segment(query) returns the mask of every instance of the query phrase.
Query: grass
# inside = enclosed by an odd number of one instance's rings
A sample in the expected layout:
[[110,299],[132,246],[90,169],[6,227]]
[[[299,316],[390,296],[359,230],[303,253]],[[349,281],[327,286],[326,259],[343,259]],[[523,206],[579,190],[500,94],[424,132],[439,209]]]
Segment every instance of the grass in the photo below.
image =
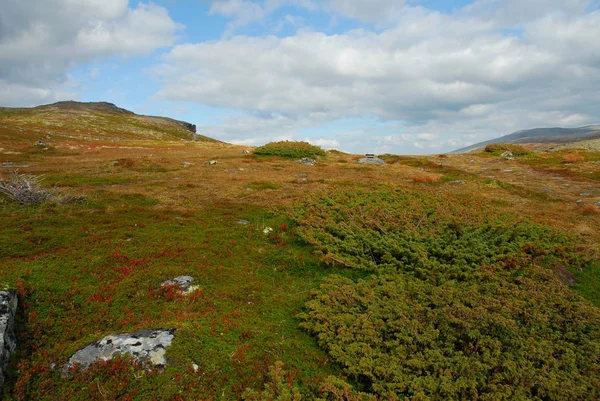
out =
[[433,174],[429,173],[419,173],[412,177],[412,180],[416,183],[425,183],[432,184],[436,183],[442,178],[438,175]]
[[600,152],[596,151],[588,151],[582,150],[575,153],[571,150],[562,150],[557,152],[536,154],[535,157],[520,158],[519,162],[538,170],[563,176],[569,178],[592,180],[596,181],[600,180],[600,171],[593,166],[596,161],[600,160]]
[[272,182],[264,181],[257,181],[249,184],[248,187],[254,190],[276,190],[280,188],[280,185],[276,184]]
[[[600,240],[600,224],[594,211],[562,201],[568,194],[563,179],[578,185],[593,181],[600,170],[598,153],[578,152],[586,160],[571,165],[561,162],[568,151],[520,157],[513,162],[531,169],[509,182],[503,177],[486,186],[487,173],[471,166],[484,162],[487,168],[504,169],[505,159],[476,155],[456,155],[424,157],[386,156],[389,165],[378,169],[355,166],[352,155],[334,153],[316,169],[278,158],[242,156],[241,149],[211,142],[189,142],[162,140],[141,133],[140,137],[123,133],[124,141],[112,141],[118,134],[98,133],[92,116],[90,139],[78,138],[85,125],[49,115],[52,124],[63,124],[50,141],[55,149],[50,153],[23,151],[39,140],[37,131],[53,130],[23,111],[0,112],[4,125],[15,124],[0,130],[1,162],[20,163],[25,174],[44,175],[43,186],[86,197],[84,202],[65,205],[52,203],[23,207],[0,197],[0,281],[20,292],[18,319],[19,351],[10,363],[3,400],[238,399],[268,387],[270,367],[283,367],[286,385],[295,387],[304,399],[313,399],[320,390],[349,387],[365,391],[360,378],[352,377],[311,334],[299,327],[307,303],[332,274],[356,282],[370,278],[369,270],[347,268],[357,260],[333,249],[339,246],[349,252],[365,251],[348,237],[330,246],[321,246],[324,238],[341,238],[346,229],[341,222],[384,238],[399,227],[428,235],[447,238],[441,227],[450,227],[457,236],[459,225],[435,226],[423,210],[435,211],[437,216],[476,226],[487,217],[503,214],[544,226],[551,232],[567,235],[580,245],[564,263],[577,281],[565,290],[599,305],[600,269],[586,258]],[[169,364],[164,371],[142,372],[125,359],[99,364],[86,373],[66,378],[49,367],[62,364],[79,348],[110,333],[177,327],[176,339],[167,352]],[[194,275],[201,290],[192,297],[181,297],[159,290],[161,281],[180,275]],[[346,217],[319,234],[318,242],[299,236],[317,228],[316,222],[329,221],[335,208]],[[469,181],[469,185],[430,185],[413,180],[421,175]],[[364,193],[340,205],[336,197],[354,191]],[[541,184],[557,189],[551,198],[538,189]],[[415,242],[415,260],[423,257],[423,242]],[[370,249],[367,260],[382,258],[381,249]],[[211,168],[201,167],[207,160],[220,160]],[[400,205],[399,200],[408,193],[411,202]],[[366,201],[378,199],[374,208]],[[183,169],[183,160],[194,164]]]
[[577,163],[582,162],[586,159],[577,153],[572,153],[570,154],[565,155],[562,157],[562,161],[565,163]]
[[489,153],[495,155],[500,155],[506,152],[510,152],[514,156],[525,156],[532,155],[532,152],[525,148],[519,145],[514,144],[502,143],[497,144],[492,144],[488,145],[484,148],[484,152]]
[[[99,381],[108,372],[89,372],[77,381],[59,378],[45,367],[54,361],[64,361],[76,350],[98,337],[114,332],[130,332],[148,327],[178,327],[178,334],[169,355],[171,363],[164,376],[182,378],[177,382],[184,386],[194,381],[196,388],[187,396],[194,399],[225,394],[228,399],[239,397],[244,388],[261,383],[270,364],[279,359],[304,372],[335,371],[323,365],[327,358],[312,345],[313,340],[298,329],[294,314],[307,298],[308,294],[331,269],[322,270],[317,259],[287,231],[283,231],[281,217],[241,205],[229,204],[185,214],[183,224],[176,213],[154,211],[154,204],[140,197],[122,196],[105,202],[100,210],[86,206],[30,209],[26,214],[12,205],[4,206],[3,224],[12,213],[19,213],[18,224],[7,234],[12,241],[2,249],[2,280],[19,289],[26,302],[19,323],[21,365],[8,373],[14,399],[78,399],[89,383]],[[105,385],[104,392],[118,396],[129,393],[166,399],[174,389],[173,385],[161,386],[163,375],[142,375],[136,379],[132,370],[120,371],[113,365],[106,368],[124,382]],[[182,274],[195,276],[202,292],[190,298],[166,298],[158,289],[163,280]],[[188,374],[193,362],[202,366],[202,376]],[[303,377],[308,388],[317,386],[318,377]],[[234,221],[238,215],[254,223],[242,227]],[[264,226],[275,227],[274,236],[267,236],[260,229]],[[45,386],[50,380],[53,384],[50,392]],[[67,342],[55,341],[62,336]]]

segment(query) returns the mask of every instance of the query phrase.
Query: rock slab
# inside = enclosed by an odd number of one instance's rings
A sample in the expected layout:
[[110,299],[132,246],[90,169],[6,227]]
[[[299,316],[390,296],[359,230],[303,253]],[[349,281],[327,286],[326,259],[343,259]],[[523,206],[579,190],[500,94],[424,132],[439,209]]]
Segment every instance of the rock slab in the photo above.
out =
[[133,357],[135,361],[147,368],[154,367],[163,367],[167,364],[166,357],[166,348],[170,346],[175,334],[175,329],[157,329],[153,330],[145,330],[133,333],[113,334],[107,336],[77,351],[69,360],[64,368],[65,373],[76,364],[83,370],[87,370],[95,361],[107,361],[112,359],[118,355],[128,355]]
[[17,344],[14,329],[14,320],[17,308],[17,293],[13,290],[0,291],[0,395],[1,397],[4,381],[4,372],[8,364],[11,354],[15,352]]

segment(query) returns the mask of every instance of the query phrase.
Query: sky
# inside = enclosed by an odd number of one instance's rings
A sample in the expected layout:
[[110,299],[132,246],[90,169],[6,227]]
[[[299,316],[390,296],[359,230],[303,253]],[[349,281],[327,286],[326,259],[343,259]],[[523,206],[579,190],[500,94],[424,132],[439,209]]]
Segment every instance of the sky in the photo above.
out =
[[107,101],[140,114],[167,116],[196,124],[201,134],[231,143],[256,146],[275,140],[299,140],[352,153],[432,154],[445,152],[524,129],[549,126],[574,127],[600,123],[600,0],[155,0],[151,2],[131,0],[2,0],[0,19],[0,107],[28,107],[64,100]]

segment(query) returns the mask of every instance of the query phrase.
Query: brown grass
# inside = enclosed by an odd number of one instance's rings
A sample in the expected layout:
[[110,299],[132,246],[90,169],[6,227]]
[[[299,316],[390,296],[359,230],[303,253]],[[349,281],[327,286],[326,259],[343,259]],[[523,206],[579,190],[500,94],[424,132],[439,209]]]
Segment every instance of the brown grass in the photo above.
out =
[[583,162],[585,159],[577,153],[574,153],[570,154],[564,155],[562,159],[564,163],[574,163]]
[[412,177],[413,182],[420,183],[431,183],[429,184],[435,183],[439,181],[441,177],[438,175],[427,173],[420,173]]
[[581,207],[582,214],[587,215],[596,215],[600,214],[600,207],[599,207],[595,205],[585,205]]

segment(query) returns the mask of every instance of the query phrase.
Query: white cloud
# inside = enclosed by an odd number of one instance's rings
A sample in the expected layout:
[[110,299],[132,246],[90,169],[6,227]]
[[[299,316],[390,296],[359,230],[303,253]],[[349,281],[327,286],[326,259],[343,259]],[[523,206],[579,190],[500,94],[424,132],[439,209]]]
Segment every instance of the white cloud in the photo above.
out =
[[0,103],[7,105],[23,105],[22,101],[27,99],[27,104],[35,104],[60,97],[56,92],[66,80],[67,73],[73,66],[102,57],[118,56],[131,57],[147,54],[158,48],[172,45],[181,26],[175,23],[164,8],[150,4],[138,3],[135,8],[128,8],[128,0],[27,0],[5,0],[0,15],[0,83],[3,88],[20,88],[21,93],[5,93],[0,99]]
[[335,139],[317,138],[318,139],[310,138],[305,138],[304,141],[308,142],[314,145],[319,146],[325,149],[339,149],[340,145],[339,141]]
[[393,21],[402,11],[404,7],[404,0],[327,0],[323,3],[333,11],[344,16],[364,21],[375,22],[386,22]]
[[[513,0],[481,0],[452,14],[444,14],[396,1],[380,1],[378,11],[395,17],[394,25],[376,32],[358,30],[332,35],[306,30],[285,38],[236,36],[217,42],[176,45],[152,71],[162,85],[157,98],[186,101],[253,114],[258,113],[273,116],[269,125],[247,117],[243,125],[253,130],[237,132],[238,137],[277,134],[276,126],[295,136],[298,129],[346,118],[370,118],[402,124],[398,131],[381,134],[365,133],[361,139],[374,144],[386,136],[392,138],[380,146],[450,146],[454,143],[474,142],[529,127],[555,125],[577,125],[595,122],[600,98],[600,12],[585,12],[591,2],[584,0],[534,0],[526,4]],[[373,1],[330,1],[326,3],[330,9],[352,16],[384,22],[383,16],[369,15],[366,10]],[[222,128],[229,136],[236,130],[229,123]],[[352,147],[360,151],[361,145],[352,138]],[[342,149],[348,145],[339,140]]]
[[158,96],[170,99],[192,101],[213,106],[274,112],[286,115],[302,115],[319,112],[335,116],[355,116],[374,115],[391,119],[429,118],[439,111],[457,111],[475,104],[500,101],[512,97],[522,85],[544,86],[562,72],[556,68],[557,59],[555,55],[516,40],[494,35],[483,36],[469,40],[451,37],[427,39],[411,43],[394,43],[394,31],[378,35],[366,32],[329,36],[325,34],[305,31],[283,39],[272,36],[261,38],[239,36],[224,41],[176,46],[165,58],[165,65],[155,68],[154,73],[165,83]]
[[427,141],[427,142],[436,140],[439,136],[437,134],[427,133],[421,133],[417,135],[417,137],[418,139],[423,141]]
[[[205,2],[210,4],[209,15],[220,15],[231,19],[224,34],[225,37],[230,37],[240,28],[252,23],[264,23],[267,17],[280,8],[286,6],[290,6],[312,10],[318,9],[317,3],[312,0],[266,0],[262,1],[240,0],[205,0]],[[276,24],[275,31],[281,28],[282,24],[290,23],[294,26],[298,22],[293,16],[287,15],[283,20]]]

